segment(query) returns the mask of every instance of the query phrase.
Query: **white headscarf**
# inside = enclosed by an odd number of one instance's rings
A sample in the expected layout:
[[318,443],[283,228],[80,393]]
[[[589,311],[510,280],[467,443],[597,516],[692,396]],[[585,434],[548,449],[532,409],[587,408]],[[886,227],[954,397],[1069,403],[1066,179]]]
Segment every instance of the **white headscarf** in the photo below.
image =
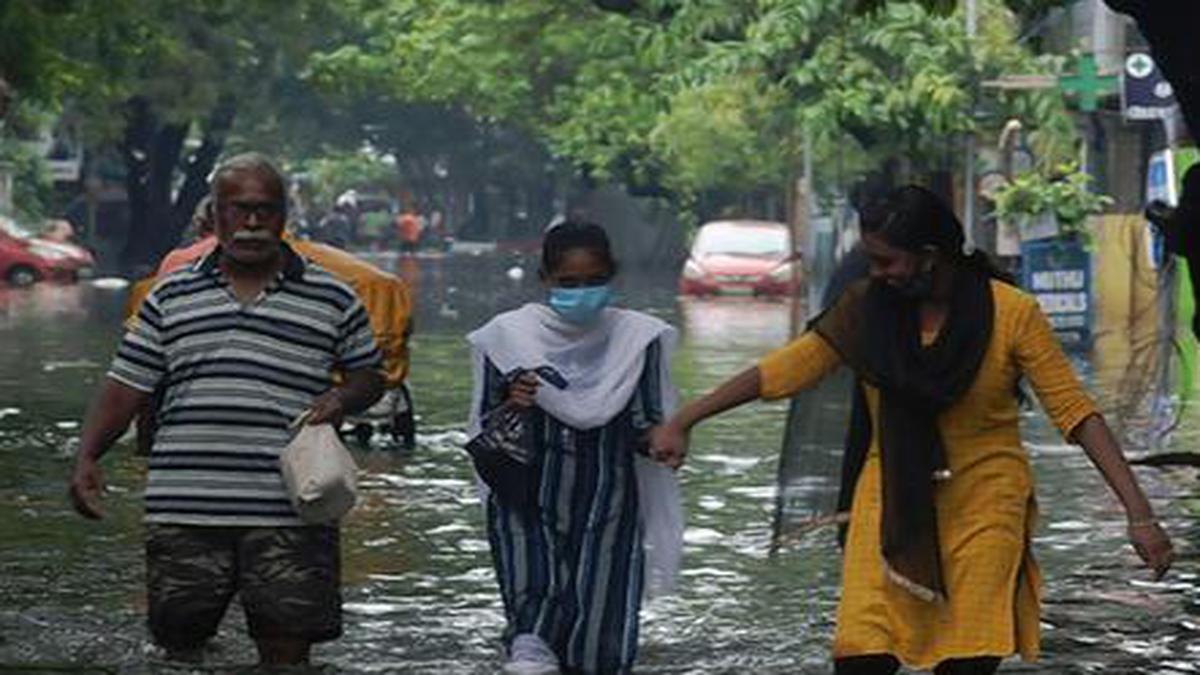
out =
[[[596,322],[583,327],[566,321],[545,304],[532,303],[498,316],[466,337],[472,346],[474,385],[467,432],[473,436],[481,431],[481,407],[484,395],[484,364],[487,359],[502,373],[551,364],[569,384],[563,391],[543,382],[539,384],[536,398],[538,407],[565,425],[582,431],[603,426],[623,412],[632,398],[645,366],[646,349],[657,340],[662,347],[659,368],[660,396],[665,417],[675,412],[679,397],[671,381],[669,363],[677,342],[677,331],[666,322],[642,313],[618,308],[607,308]],[[679,485],[675,471],[640,454],[635,454],[635,472],[638,485],[639,515],[642,523],[647,595],[654,596],[673,590],[680,566],[683,538],[683,519]]]

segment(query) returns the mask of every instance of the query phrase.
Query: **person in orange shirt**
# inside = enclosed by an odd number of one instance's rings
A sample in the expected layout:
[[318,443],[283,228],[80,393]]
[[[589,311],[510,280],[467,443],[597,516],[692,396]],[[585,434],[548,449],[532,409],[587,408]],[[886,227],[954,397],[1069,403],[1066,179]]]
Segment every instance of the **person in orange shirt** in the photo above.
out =
[[161,261],[154,276],[161,277],[197,260],[214,249],[217,243],[215,235],[215,223],[211,195],[206,195],[198,202],[192,217],[192,226],[196,239],[194,243],[188,246],[172,250]]
[[833,655],[838,675],[893,675],[901,665],[945,675],[990,675],[1009,654],[1034,661],[1039,651],[1040,573],[1030,546],[1037,515],[1032,472],[1019,431],[1019,382],[1026,378],[1065,439],[1082,446],[1126,509],[1130,543],[1159,579],[1172,564],[1172,546],[1111,431],[1076,376],[1036,299],[1015,287],[981,251],[964,252],[963,228],[952,211],[930,191],[911,185],[891,193],[880,210],[862,219],[862,245],[869,260],[870,278],[851,285],[805,334],[685,407],[651,434],[653,456],[678,466],[687,452],[689,430],[700,421],[754,399],[780,399],[812,386],[841,365],[850,366],[858,382],[844,460],[842,505],[849,521]]

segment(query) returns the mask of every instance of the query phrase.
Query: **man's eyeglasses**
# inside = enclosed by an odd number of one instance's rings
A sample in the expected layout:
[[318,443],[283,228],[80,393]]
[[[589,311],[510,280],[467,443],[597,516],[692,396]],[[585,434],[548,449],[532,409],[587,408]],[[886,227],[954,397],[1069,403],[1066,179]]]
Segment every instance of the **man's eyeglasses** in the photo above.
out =
[[239,201],[229,201],[221,204],[219,209],[226,220],[237,222],[247,222],[253,215],[259,221],[273,220],[283,215],[285,206],[280,202],[266,201],[259,202]]

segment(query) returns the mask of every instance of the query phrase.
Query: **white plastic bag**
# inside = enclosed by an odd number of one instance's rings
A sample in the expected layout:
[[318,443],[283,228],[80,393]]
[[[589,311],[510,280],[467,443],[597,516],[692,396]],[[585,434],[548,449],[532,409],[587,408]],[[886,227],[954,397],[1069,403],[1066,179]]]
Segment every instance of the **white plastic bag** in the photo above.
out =
[[639,453],[634,455],[635,477],[638,487],[639,514],[643,530],[642,542],[645,555],[643,564],[645,576],[643,590],[646,598],[651,599],[672,594],[676,588],[681,564],[684,541],[684,522],[681,492],[676,471]]
[[357,465],[330,424],[304,425],[280,455],[280,465],[283,479],[290,499],[300,518],[309,523],[318,524],[332,524],[342,517],[354,506],[356,499]]

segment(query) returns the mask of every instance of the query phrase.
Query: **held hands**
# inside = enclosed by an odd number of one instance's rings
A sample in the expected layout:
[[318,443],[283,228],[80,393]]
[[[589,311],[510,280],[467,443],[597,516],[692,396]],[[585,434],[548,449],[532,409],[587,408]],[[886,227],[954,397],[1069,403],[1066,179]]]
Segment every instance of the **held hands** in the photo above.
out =
[[1169,537],[1157,521],[1151,519],[1131,522],[1128,530],[1130,541],[1136,552],[1153,572],[1156,581],[1162,578],[1170,567],[1173,560],[1173,547]]
[[74,509],[81,515],[88,519],[97,520],[103,518],[104,512],[101,497],[104,491],[104,484],[103,473],[98,464],[94,460],[81,458],[76,464],[69,485],[69,495]]
[[539,384],[539,377],[533,371],[526,371],[517,377],[510,386],[509,390],[508,403],[519,408],[532,408],[536,402],[536,396]]
[[657,461],[677,470],[682,465],[687,454],[689,439],[688,432],[672,420],[662,425],[652,428],[649,433],[649,444],[651,456]]

